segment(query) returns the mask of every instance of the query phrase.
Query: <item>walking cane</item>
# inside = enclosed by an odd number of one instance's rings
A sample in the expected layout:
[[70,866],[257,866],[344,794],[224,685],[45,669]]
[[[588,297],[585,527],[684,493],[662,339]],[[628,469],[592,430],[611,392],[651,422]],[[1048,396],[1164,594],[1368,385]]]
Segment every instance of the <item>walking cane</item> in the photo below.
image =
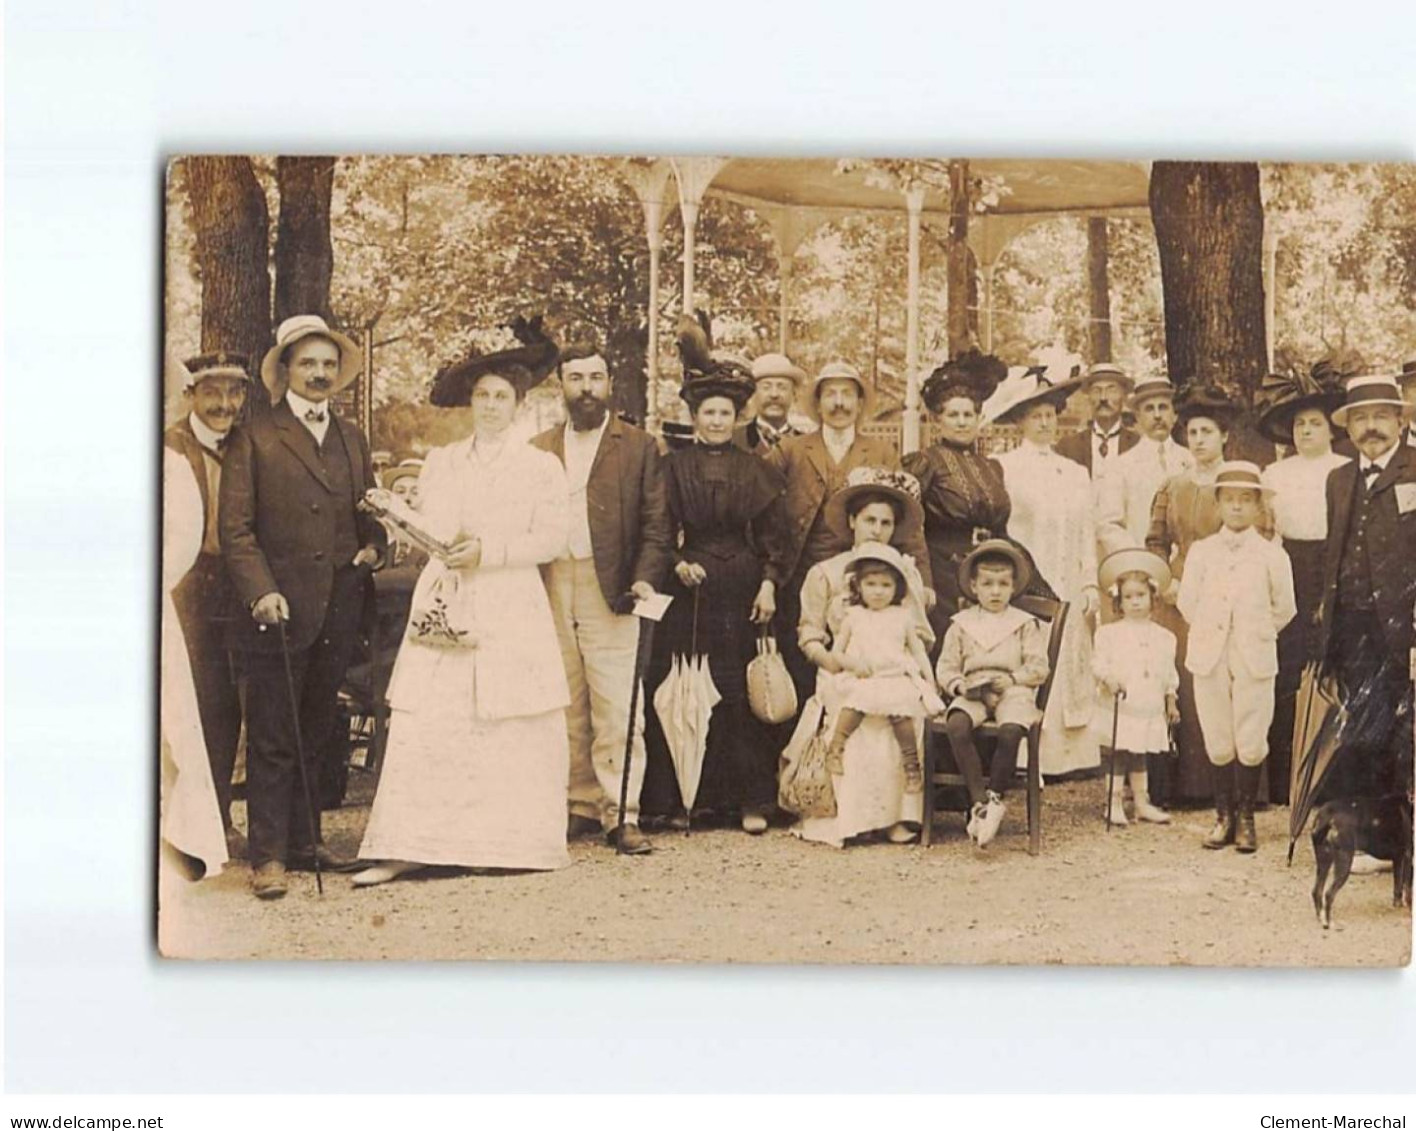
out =
[[655,621],[640,617],[639,622],[638,637],[634,668],[634,679],[631,692],[627,730],[620,787],[618,821],[615,841],[617,854],[624,854],[623,836],[626,820],[626,810],[631,767],[633,741],[635,736],[635,724],[640,690],[649,653]]
[[1110,832],[1115,790],[1116,764],[1118,759],[1116,746],[1119,727],[1119,708],[1121,700],[1125,697],[1125,689],[1119,689],[1114,697],[1113,722],[1111,741],[1111,755],[1108,779],[1108,797],[1106,811],[1106,832]]
[[321,866],[319,855],[320,838],[316,826],[315,812],[305,759],[299,714],[299,705],[296,695],[284,618],[277,621],[287,687],[292,713],[300,781],[306,805],[306,812],[314,860],[314,868],[318,894],[323,895]]

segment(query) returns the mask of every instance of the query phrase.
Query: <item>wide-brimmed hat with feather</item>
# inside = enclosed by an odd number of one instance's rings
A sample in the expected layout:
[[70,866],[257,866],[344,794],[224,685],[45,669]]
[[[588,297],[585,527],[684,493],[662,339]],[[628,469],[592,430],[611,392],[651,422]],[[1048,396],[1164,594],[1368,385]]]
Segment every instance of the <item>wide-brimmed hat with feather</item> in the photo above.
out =
[[713,397],[727,397],[740,412],[756,391],[750,363],[746,359],[734,354],[712,350],[711,324],[706,312],[699,310],[695,315],[681,314],[677,330],[677,341],[683,368],[683,381],[679,395],[695,412],[704,401]]
[[518,398],[543,381],[554,370],[559,359],[559,348],[544,328],[542,315],[528,319],[518,316],[508,325],[519,345],[487,354],[474,354],[437,372],[431,385],[429,400],[433,405],[441,407],[464,407],[470,404],[474,387],[481,377],[493,373],[503,377],[515,387]]
[[1299,413],[1308,409],[1319,409],[1331,422],[1333,412],[1345,401],[1344,382],[1352,374],[1341,372],[1327,360],[1315,364],[1309,372],[1273,373],[1265,377],[1260,387],[1258,397],[1261,408],[1257,428],[1261,435],[1276,443],[1293,446],[1293,421]]
[[1050,404],[1060,411],[1070,396],[1080,388],[1079,367],[1075,367],[1068,373],[1060,373],[1055,366],[1036,365],[1011,371],[983,406],[981,414],[985,423],[1017,423],[1029,409],[1041,404]]
[[920,397],[930,413],[939,413],[946,402],[958,396],[968,397],[978,408],[988,400],[1008,374],[1008,367],[1002,360],[991,354],[985,354],[975,348],[971,348],[933,370],[923,383]]

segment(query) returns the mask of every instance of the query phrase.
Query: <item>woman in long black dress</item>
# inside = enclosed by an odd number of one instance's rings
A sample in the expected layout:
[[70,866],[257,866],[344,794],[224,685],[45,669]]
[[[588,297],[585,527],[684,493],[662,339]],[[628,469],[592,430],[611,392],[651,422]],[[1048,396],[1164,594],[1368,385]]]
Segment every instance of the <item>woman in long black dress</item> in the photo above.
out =
[[932,446],[904,457],[904,467],[919,480],[925,514],[925,534],[936,598],[929,617],[937,643],[942,641],[951,620],[960,607],[959,566],[968,553],[984,540],[1006,538],[1011,506],[999,463],[977,451],[982,405],[1007,373],[1006,366],[996,358],[973,349],[935,370],[924,383],[920,394],[935,426],[937,441]]
[[[713,682],[722,698],[712,713],[702,774],[692,808],[738,817],[745,832],[762,833],[775,806],[777,751],[766,728],[749,712],[745,670],[755,654],[759,626],[769,624],[776,608],[776,590],[786,573],[784,484],[779,472],[731,442],[737,416],[754,391],[749,372],[734,362],[719,361],[709,372],[690,374],[681,392],[693,415],[696,442],[670,454],[665,461],[668,502],[675,531],[681,538],[668,591],[674,600],[660,627],[648,685],[651,696],[667,676],[675,655],[706,654]],[[685,806],[657,717],[646,728],[649,761],[643,793],[645,812],[685,817]]]

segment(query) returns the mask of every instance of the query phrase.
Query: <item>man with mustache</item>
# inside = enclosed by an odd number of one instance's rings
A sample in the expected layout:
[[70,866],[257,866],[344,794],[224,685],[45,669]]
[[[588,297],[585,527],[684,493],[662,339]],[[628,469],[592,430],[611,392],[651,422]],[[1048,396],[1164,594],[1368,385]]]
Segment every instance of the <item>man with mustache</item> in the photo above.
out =
[[[826,499],[845,486],[852,469],[869,466],[898,471],[902,468],[898,448],[887,440],[859,435],[858,427],[868,404],[868,391],[860,372],[844,361],[833,361],[816,375],[811,390],[811,408],[820,425],[818,432],[785,439],[765,457],[786,478],[786,508],[789,525],[787,553],[790,581],[778,591],[777,623],[782,627],[778,644],[797,688],[799,703],[806,703],[814,684],[815,666],[800,653],[795,630],[800,618],[800,596],[807,572],[816,564],[852,547],[824,514]],[[921,532],[897,548],[913,557],[926,587],[931,585],[928,556]]]
[[1402,440],[1413,411],[1403,400],[1396,377],[1364,376],[1348,380],[1345,403],[1332,412],[1333,421],[1347,431],[1359,455],[1330,472],[1326,483],[1328,536],[1316,656],[1350,714],[1322,795],[1328,798],[1375,797],[1412,790],[1412,687],[1408,663],[1413,643],[1413,605],[1416,601],[1416,449]]
[[[242,654],[247,677],[247,787],[253,892],[260,899],[276,899],[287,893],[286,869],[320,866],[332,871],[352,865],[321,843],[319,812],[308,810],[296,751],[302,747],[312,786],[315,779],[314,753],[326,748],[336,722],[337,693],[356,650],[373,568],[386,548],[386,532],[375,518],[356,509],[365,492],[375,485],[367,443],[359,430],[332,412],[331,398],[358,378],[363,358],[356,344],[315,315],[299,315],[282,322],[260,368],[271,399],[271,410],[235,430],[225,458],[220,497],[220,544],[238,598],[248,612],[233,619],[230,641]],[[283,642],[288,649],[291,676],[288,682]]]
[[198,559],[172,592],[190,659],[200,719],[226,837],[228,855],[233,859],[244,859],[247,840],[232,824],[230,812],[232,778],[241,724],[241,707],[235,663],[226,641],[227,628],[238,606],[220,548],[218,517],[223,455],[233,426],[242,414],[250,383],[245,356],[219,351],[188,359],[184,399],[191,407],[188,416],[165,430],[164,445],[188,459],[204,505],[202,540]]
[[[568,837],[601,832],[612,846],[617,844],[620,790],[639,628],[631,611],[636,600],[652,597],[673,558],[667,497],[656,444],[647,433],[619,419],[610,409],[613,385],[606,360],[594,343],[579,343],[562,351],[558,366],[568,420],[540,434],[531,443],[555,455],[565,465],[570,492],[570,528],[566,553],[543,569],[570,693],[566,716],[571,758]],[[642,694],[636,716],[621,850],[627,854],[646,854],[652,848],[639,829],[639,802],[646,767]]]
[[1131,407],[1140,428],[1139,437],[1112,465],[1109,473],[1096,480],[1098,544],[1101,558],[1119,549],[1143,546],[1149,527],[1155,494],[1168,479],[1193,468],[1195,462],[1185,447],[1177,443],[1172,435],[1176,419],[1173,385],[1164,375],[1144,380],[1137,384],[1131,396]]
[[805,372],[791,362],[785,354],[769,353],[757,358],[752,364],[751,372],[756,388],[754,397],[755,415],[737,430],[734,437],[739,446],[760,455],[765,455],[785,439],[807,434],[807,429],[798,427],[791,421],[790,414],[794,406],[799,383],[807,378]]
[[1106,362],[1092,365],[1081,383],[1092,408],[1092,418],[1088,428],[1064,438],[1055,445],[1056,451],[1082,465],[1095,481],[1111,470],[1121,455],[1135,446],[1139,437],[1133,429],[1123,427],[1122,412],[1125,398],[1134,383],[1118,365]]

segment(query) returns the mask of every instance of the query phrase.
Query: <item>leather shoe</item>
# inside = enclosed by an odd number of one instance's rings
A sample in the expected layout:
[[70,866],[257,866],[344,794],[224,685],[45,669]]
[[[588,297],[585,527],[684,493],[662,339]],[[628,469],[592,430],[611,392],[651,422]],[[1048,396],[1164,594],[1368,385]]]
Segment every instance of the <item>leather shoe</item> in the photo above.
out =
[[606,841],[610,846],[615,847],[623,854],[630,855],[641,855],[653,852],[652,846],[637,826],[628,824],[623,827],[622,834],[619,828],[612,829],[606,835]]
[[273,900],[281,898],[287,893],[286,872],[285,866],[277,861],[267,861],[255,870],[252,883],[253,894],[260,900]]
[[568,819],[567,830],[567,840],[574,840],[592,836],[598,836],[601,832],[601,825],[598,820],[579,814],[571,813]]
[[349,872],[359,870],[361,866],[357,859],[346,857],[336,853],[325,845],[319,844],[312,851],[308,849],[291,853],[286,867],[291,871],[314,871],[316,858],[318,858],[321,872],[330,873]]

